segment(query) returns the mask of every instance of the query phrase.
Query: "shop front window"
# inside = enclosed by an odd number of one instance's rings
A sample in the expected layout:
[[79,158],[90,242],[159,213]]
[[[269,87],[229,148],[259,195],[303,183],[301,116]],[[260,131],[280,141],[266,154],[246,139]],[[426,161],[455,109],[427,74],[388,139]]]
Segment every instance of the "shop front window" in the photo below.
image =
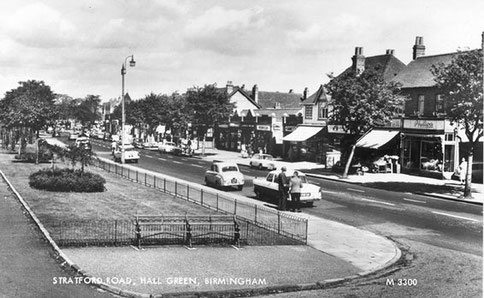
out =
[[434,141],[429,141],[423,140],[421,145],[420,166],[420,170],[433,171],[437,171],[441,172],[443,165],[442,156],[443,158],[442,151],[442,147],[440,142]]

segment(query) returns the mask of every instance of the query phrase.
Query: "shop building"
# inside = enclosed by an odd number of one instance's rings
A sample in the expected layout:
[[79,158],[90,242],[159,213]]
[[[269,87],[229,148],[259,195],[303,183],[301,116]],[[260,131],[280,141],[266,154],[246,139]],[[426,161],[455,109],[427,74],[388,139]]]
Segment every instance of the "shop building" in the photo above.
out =
[[283,148],[282,138],[284,134],[284,125],[287,119],[293,119],[290,117],[296,117],[300,110],[301,94],[295,93],[291,90],[287,93],[281,92],[275,92],[259,91],[258,86],[255,84],[250,92],[243,87],[234,86],[230,80],[224,90],[235,107],[233,113],[225,123],[220,123],[215,130],[215,144],[217,148],[232,151],[240,151],[243,147],[250,148],[252,152],[262,151],[276,156],[281,156]]
[[[304,92],[302,106],[303,123],[296,128],[294,132],[284,137],[285,158],[289,160],[298,161],[310,161],[322,163],[329,168],[340,160],[343,148],[341,142],[346,134],[342,126],[338,123],[330,123],[329,119],[332,112],[331,101],[331,97],[327,93],[322,84],[314,94],[307,96],[307,88]],[[405,68],[405,64],[394,56],[394,50],[387,50],[384,55],[380,55],[368,57],[363,56],[363,47],[356,47],[354,56],[352,58],[352,65],[345,70],[340,76],[348,72],[361,73],[368,69],[375,69],[381,72],[386,81],[391,81],[401,70]]]
[[[457,53],[453,53],[429,56],[425,56],[425,48],[422,37],[417,37],[413,49],[413,59],[404,70],[397,75],[394,80],[402,84],[402,94],[406,95],[408,99],[405,104],[405,115],[402,126],[401,143],[401,154],[402,172],[449,179],[459,163],[462,129],[450,123],[445,114],[445,95],[437,88],[432,71],[433,66],[450,64]],[[482,156],[476,156],[476,162],[482,162]]]

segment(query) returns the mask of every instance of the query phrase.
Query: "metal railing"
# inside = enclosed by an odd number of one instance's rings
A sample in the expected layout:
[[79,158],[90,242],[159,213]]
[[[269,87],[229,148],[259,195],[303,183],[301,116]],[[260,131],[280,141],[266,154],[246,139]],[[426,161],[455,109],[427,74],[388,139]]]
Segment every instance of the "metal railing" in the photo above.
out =
[[306,244],[307,238],[308,220],[300,217],[285,213],[263,206],[239,200],[230,196],[230,194],[222,194],[214,190],[210,191],[200,186],[196,186],[192,183],[182,182],[174,178],[170,178],[140,169],[135,169],[103,159],[96,159],[94,165],[108,172],[113,173],[134,182],[160,190],[164,192],[225,214],[235,215],[254,225],[259,226]]

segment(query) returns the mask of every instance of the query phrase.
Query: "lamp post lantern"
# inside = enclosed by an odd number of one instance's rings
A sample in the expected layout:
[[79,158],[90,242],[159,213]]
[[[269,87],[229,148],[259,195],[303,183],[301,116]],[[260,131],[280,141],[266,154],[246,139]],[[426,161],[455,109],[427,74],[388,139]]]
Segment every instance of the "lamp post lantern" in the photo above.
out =
[[125,146],[124,148],[125,140],[125,98],[124,91],[125,83],[126,65],[128,58],[132,58],[129,62],[129,67],[134,67],[136,63],[134,60],[134,55],[131,55],[126,57],[124,63],[123,63],[121,68],[122,82],[122,95],[121,99],[122,109],[122,124],[121,145],[121,163],[125,164]]

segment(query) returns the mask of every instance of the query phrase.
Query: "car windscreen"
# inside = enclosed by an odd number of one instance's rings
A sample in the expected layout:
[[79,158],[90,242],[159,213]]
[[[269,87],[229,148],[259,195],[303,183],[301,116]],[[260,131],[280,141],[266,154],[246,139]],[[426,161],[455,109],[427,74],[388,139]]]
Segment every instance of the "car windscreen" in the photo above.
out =
[[236,171],[236,172],[238,171],[237,167],[233,166],[224,166],[226,167],[222,167],[222,172],[227,172]]

